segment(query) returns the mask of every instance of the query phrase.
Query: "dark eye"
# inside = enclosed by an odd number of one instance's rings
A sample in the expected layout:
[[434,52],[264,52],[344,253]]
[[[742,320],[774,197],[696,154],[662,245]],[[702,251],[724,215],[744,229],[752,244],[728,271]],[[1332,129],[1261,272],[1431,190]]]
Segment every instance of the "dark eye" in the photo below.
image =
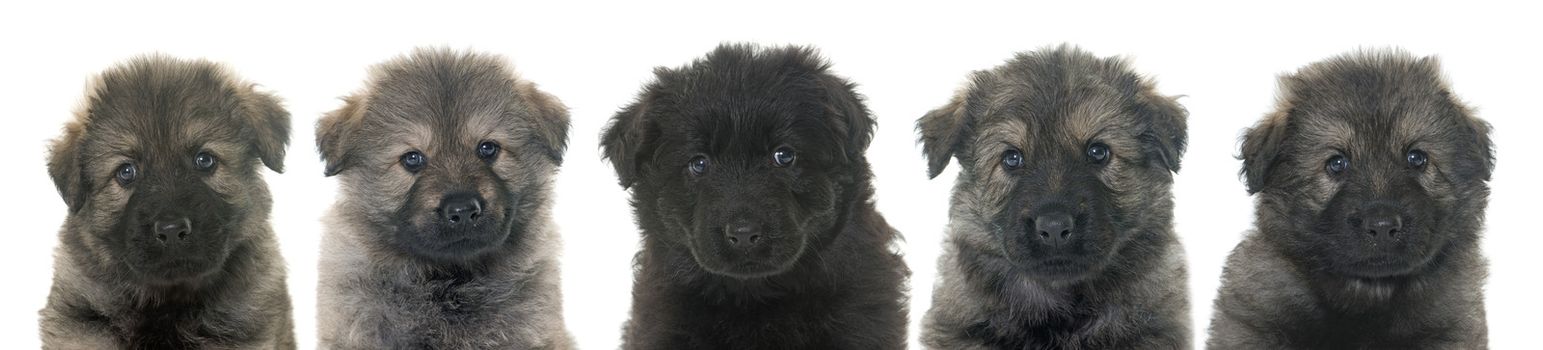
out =
[[785,147],[780,147],[773,152],[773,161],[776,166],[781,167],[786,167],[792,164],[796,158],[796,154],[791,148]]
[[1335,175],[1341,174],[1348,169],[1349,161],[1343,156],[1339,155],[1335,155],[1326,162],[1326,169],[1330,174]]
[[1422,168],[1428,161],[1428,155],[1424,152],[1420,150],[1412,150],[1407,153],[1406,157],[1408,164],[1411,168]]
[[699,176],[705,174],[708,169],[709,161],[705,156],[695,156],[688,163],[688,171],[690,171],[692,175]]
[[1095,143],[1087,147],[1086,154],[1089,159],[1095,163],[1104,163],[1108,159],[1110,152],[1108,146],[1101,143]]
[[498,154],[500,147],[497,143],[490,141],[480,143],[477,149],[479,157],[485,160],[491,160]]
[[212,155],[205,152],[201,152],[196,154],[193,160],[194,164],[197,169],[206,171],[211,169],[215,166],[216,162],[216,158]]
[[1020,168],[1023,164],[1024,159],[1020,151],[1013,149],[1009,149],[1002,154],[1002,163],[1004,167],[1009,170]]
[[138,172],[136,166],[132,164],[124,164],[119,166],[115,172],[115,177],[121,185],[126,185],[134,181],[137,177]]
[[422,169],[426,164],[427,159],[424,155],[417,151],[410,151],[401,156],[401,162],[405,169],[411,172],[416,172]]

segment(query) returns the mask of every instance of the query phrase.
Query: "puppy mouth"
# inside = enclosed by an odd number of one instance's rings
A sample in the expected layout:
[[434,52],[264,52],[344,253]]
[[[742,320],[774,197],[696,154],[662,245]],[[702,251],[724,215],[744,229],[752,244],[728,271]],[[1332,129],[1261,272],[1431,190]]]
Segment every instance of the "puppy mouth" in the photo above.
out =
[[1078,280],[1089,274],[1092,268],[1085,257],[1073,255],[1060,254],[1041,258],[1015,259],[1014,264],[1039,279],[1050,281],[1061,281]]
[[406,248],[412,253],[438,260],[456,260],[476,257],[500,245],[508,239],[509,234],[508,230],[499,229],[507,225],[491,222],[474,226],[451,228],[440,227],[426,230],[414,230],[411,238]]
[[740,279],[759,278],[781,274],[792,268],[802,255],[800,244],[795,237],[778,237],[754,247],[744,248],[728,246],[711,242],[697,242],[690,250],[695,262],[706,271],[719,275]]
[[1414,266],[1405,259],[1390,255],[1379,255],[1355,261],[1342,268],[1342,272],[1350,277],[1366,279],[1377,279],[1407,275],[1413,272]]

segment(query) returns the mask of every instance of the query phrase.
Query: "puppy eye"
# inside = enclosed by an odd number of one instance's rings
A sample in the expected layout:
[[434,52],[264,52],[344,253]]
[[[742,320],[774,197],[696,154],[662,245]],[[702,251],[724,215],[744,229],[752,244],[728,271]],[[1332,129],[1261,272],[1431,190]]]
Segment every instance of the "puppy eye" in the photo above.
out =
[[796,160],[796,155],[794,151],[788,147],[780,147],[773,152],[773,161],[776,166],[781,167],[786,167],[792,164]]
[[1424,152],[1420,150],[1412,150],[1407,153],[1406,157],[1408,164],[1411,168],[1421,168],[1428,163],[1428,155]]
[[1108,158],[1110,154],[1110,151],[1107,145],[1100,143],[1094,143],[1087,148],[1086,153],[1087,157],[1094,163],[1104,163]]
[[480,143],[477,150],[479,157],[485,160],[491,160],[498,154],[500,147],[497,143],[490,141]]
[[1024,160],[1021,152],[1015,149],[1009,149],[1002,154],[1002,164],[1006,169],[1011,170],[1020,168],[1023,164]]
[[695,156],[688,163],[688,170],[695,176],[699,176],[705,174],[708,169],[709,161],[705,156]]
[[1330,175],[1337,175],[1342,173],[1348,169],[1349,161],[1343,156],[1339,155],[1335,155],[1326,162],[1326,169]]
[[216,163],[216,157],[205,152],[198,152],[193,159],[194,166],[199,170],[207,171],[212,169]]
[[410,151],[401,156],[401,160],[400,161],[406,170],[414,173],[422,169],[426,164],[427,159],[423,154],[417,151]]
[[120,185],[127,185],[133,182],[137,177],[138,172],[137,167],[133,164],[126,163],[118,167],[115,172],[115,177]]

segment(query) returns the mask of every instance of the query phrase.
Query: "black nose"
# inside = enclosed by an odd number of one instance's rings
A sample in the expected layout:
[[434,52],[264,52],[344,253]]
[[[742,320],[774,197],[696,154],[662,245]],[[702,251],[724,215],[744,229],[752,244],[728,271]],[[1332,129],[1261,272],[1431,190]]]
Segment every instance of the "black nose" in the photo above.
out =
[[726,226],[725,231],[727,239],[731,245],[741,247],[748,247],[757,244],[761,241],[761,229],[759,225],[744,222],[740,222]]
[[1060,213],[1049,213],[1034,217],[1032,223],[1033,229],[1037,234],[1040,239],[1051,245],[1061,245],[1072,239],[1072,232],[1075,226],[1074,221],[1071,215]]
[[1362,221],[1364,232],[1373,237],[1378,237],[1391,238],[1400,233],[1402,221],[1399,214],[1390,210],[1374,210],[1367,213],[1363,217]]
[[471,194],[458,193],[448,195],[441,200],[439,211],[441,218],[451,225],[473,223],[481,217],[481,204],[482,200],[479,196]]
[[180,242],[188,240],[188,237],[191,232],[191,224],[188,218],[176,218],[156,220],[153,224],[153,230],[156,240],[159,242],[165,243],[169,241],[174,242]]

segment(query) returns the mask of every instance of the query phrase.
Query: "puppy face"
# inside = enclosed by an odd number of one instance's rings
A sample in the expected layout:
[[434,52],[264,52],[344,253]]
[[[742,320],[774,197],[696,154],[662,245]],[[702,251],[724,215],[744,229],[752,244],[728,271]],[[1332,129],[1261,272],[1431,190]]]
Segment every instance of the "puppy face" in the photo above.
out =
[[326,115],[318,124],[317,139],[329,175],[341,175],[346,218],[371,233],[388,249],[441,262],[467,261],[504,245],[539,206],[564,152],[568,122],[566,108],[550,96],[535,89],[533,84],[519,80],[501,57],[444,50],[421,50],[375,67],[366,91],[345,98],[345,107]]
[[647,85],[638,100],[616,115],[603,136],[602,147],[620,176],[622,186],[632,188],[639,218],[645,228],[660,227],[659,232],[645,231],[670,244],[686,247],[700,266],[715,274],[744,278],[773,275],[788,269],[817,241],[827,235],[844,209],[836,205],[857,172],[866,171],[866,162],[862,154],[870,138],[873,123],[849,83],[826,72],[827,65],[810,49],[791,47],[768,49],[732,45],[719,47],[704,58],[678,69],[656,69],[657,80]]
[[1280,107],[1246,134],[1243,147],[1244,169],[1250,192],[1259,194],[1260,230],[1287,244],[1297,258],[1332,274],[1368,282],[1419,273],[1452,245],[1472,245],[1487,193],[1486,181],[1493,166],[1487,125],[1471,116],[1469,111],[1449,93],[1432,58],[1417,59],[1403,53],[1358,53],[1317,63],[1282,79]]
[[975,72],[971,81],[948,105],[929,113],[917,122],[931,176],[935,176],[955,157],[962,166],[954,202],[963,203],[965,218],[988,231],[958,238],[990,262],[1005,261],[1027,276],[1050,281],[1073,281],[1098,272],[1122,249],[1126,240],[1138,231],[1161,229],[1169,220],[1171,206],[1169,191],[1172,171],[1177,171],[1185,140],[1184,110],[1168,98],[1156,94],[1150,84],[1128,70],[1120,60],[1097,58],[1083,51],[1063,46],[1052,50],[1022,54],[993,70]]
[[64,135],[52,143],[48,169],[70,210],[64,244],[82,248],[88,259],[126,268],[136,280],[160,286],[194,282],[219,271],[234,247],[247,238],[248,226],[266,220],[271,200],[259,172],[259,160],[275,171],[280,171],[288,134],[288,116],[274,97],[257,92],[216,64],[199,60],[182,60],[161,56],[148,56],[133,59],[98,75],[74,121],[67,125]]

